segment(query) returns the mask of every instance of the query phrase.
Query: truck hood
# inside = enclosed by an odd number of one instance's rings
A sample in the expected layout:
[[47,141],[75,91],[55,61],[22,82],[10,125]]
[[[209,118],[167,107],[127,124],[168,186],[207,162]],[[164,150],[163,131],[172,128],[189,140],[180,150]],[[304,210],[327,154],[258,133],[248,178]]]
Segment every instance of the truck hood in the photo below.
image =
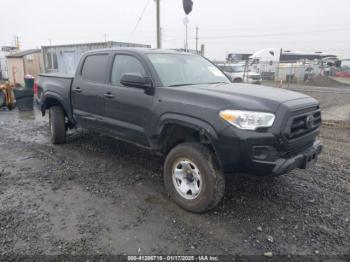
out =
[[185,105],[187,101],[190,104],[196,103],[196,101],[200,101],[199,103],[203,105],[204,102],[208,108],[225,109],[258,110],[268,112],[275,112],[281,104],[291,100],[306,99],[310,99],[309,96],[299,93],[278,88],[257,85],[245,84],[219,84],[215,85],[199,85],[175,87],[166,87],[172,94],[174,99],[181,99]]

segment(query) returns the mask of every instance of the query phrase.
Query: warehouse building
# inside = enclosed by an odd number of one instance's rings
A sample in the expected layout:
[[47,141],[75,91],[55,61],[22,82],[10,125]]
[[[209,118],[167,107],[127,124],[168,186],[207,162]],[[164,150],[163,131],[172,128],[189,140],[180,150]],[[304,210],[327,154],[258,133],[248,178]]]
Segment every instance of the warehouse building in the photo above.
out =
[[8,78],[11,84],[19,84],[24,85],[24,75],[31,75],[35,77],[43,71],[42,60],[41,49],[32,49],[19,52],[6,56],[8,69]]
[[42,48],[45,70],[46,73],[58,72],[59,73],[74,74],[79,62],[82,55],[86,52],[90,50],[97,49],[109,48],[124,47],[132,47],[149,48],[152,46],[148,45],[129,43],[111,41],[106,42],[89,43],[77,44],[65,45],[47,46],[43,46]]
[[17,48],[13,46],[2,46],[0,52],[0,81],[8,80],[8,67],[6,57],[7,56],[13,53],[17,52]]

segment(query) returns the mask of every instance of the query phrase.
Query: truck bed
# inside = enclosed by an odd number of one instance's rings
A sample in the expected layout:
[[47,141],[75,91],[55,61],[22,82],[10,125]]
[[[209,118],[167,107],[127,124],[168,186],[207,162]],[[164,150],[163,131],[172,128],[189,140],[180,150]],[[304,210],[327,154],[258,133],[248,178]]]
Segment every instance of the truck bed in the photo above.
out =
[[62,105],[68,117],[68,118],[72,119],[73,116],[71,104],[71,87],[74,79],[73,75],[64,74],[56,73],[48,74],[40,74],[38,78],[38,84],[39,92],[41,93],[40,97],[46,99],[50,97],[59,101]]
[[56,73],[45,73],[43,74],[39,74],[39,76],[46,77],[61,78],[68,79],[72,79],[74,78],[74,74],[70,74]]

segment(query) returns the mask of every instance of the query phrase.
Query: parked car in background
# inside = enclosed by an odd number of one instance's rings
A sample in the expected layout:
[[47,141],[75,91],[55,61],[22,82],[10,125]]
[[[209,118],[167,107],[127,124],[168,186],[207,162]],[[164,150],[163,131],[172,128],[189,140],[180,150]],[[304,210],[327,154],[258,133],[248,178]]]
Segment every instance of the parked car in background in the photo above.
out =
[[323,58],[322,61],[324,66],[332,67],[333,66],[337,67],[341,67],[342,61],[340,60],[336,57],[325,57],[327,58]]
[[262,79],[260,73],[254,72],[248,69],[246,71],[246,66],[243,64],[217,64],[217,65],[222,71],[226,73],[226,75],[230,78],[232,82],[237,83],[241,83],[243,82],[253,84],[261,84]]
[[342,65],[341,63],[341,68],[344,70],[350,70],[350,59],[345,59],[341,61]]
[[305,69],[304,82],[309,80],[316,75],[315,72],[314,68],[310,66],[311,67],[308,67]]
[[336,76],[339,77],[350,77],[350,69],[347,70],[336,72]]
[[350,77],[350,59],[345,59],[341,60],[341,68],[337,71],[335,75],[338,77]]

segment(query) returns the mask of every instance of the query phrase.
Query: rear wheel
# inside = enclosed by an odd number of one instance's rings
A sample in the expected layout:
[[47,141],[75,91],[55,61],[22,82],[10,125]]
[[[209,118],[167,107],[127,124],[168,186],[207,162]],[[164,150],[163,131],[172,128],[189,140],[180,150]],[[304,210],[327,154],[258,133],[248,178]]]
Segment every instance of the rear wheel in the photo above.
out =
[[236,78],[236,80],[235,78],[233,82],[236,83],[242,83],[243,82],[241,78]]
[[0,89],[0,107],[3,107],[4,106],[6,102],[6,98],[4,92],[3,93]]
[[198,143],[185,143],[177,146],[171,150],[166,159],[164,169],[164,176],[165,186],[171,197],[178,205],[187,210],[195,213],[199,213],[207,211],[215,207],[220,201],[224,194],[225,183],[223,174],[217,163],[215,155],[206,147]]
[[62,107],[58,106],[54,106],[50,108],[49,115],[49,121],[51,136],[51,142],[54,144],[61,144],[65,143],[66,137],[66,132],[65,115],[63,110]]
[[8,104],[8,106],[7,106],[10,111],[14,109],[15,107],[15,105],[13,104]]

